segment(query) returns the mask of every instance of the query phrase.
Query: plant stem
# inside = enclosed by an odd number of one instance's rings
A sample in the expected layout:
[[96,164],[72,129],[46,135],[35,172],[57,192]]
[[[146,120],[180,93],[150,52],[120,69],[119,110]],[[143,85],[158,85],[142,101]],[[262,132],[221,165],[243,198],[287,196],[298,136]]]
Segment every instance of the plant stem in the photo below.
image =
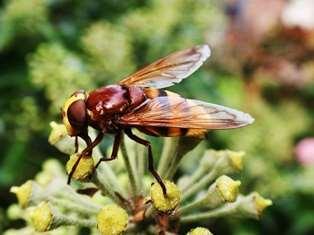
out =
[[110,183],[109,183],[104,175],[106,175],[103,168],[102,169],[101,164],[97,169],[93,176],[91,180],[102,192],[105,195],[109,197],[115,202],[121,206],[124,206],[123,202],[120,199],[117,194],[117,190],[116,192]]
[[199,208],[202,207],[203,203],[203,200],[197,200],[195,201],[190,203],[184,206],[180,207],[179,212],[179,213],[183,214]]
[[65,188],[59,192],[56,196],[56,197],[59,196],[66,199],[71,200],[72,202],[82,206],[82,207],[87,208],[91,211],[96,211],[100,209],[101,207],[97,204],[88,198],[88,197],[77,194],[71,187],[67,186],[65,186]]
[[66,209],[70,211],[77,211],[78,213],[90,216],[96,215],[95,214],[101,209],[99,205],[99,209],[92,209],[81,204],[78,204],[73,201],[71,201],[64,199],[51,197],[49,200],[50,202],[62,208]]
[[181,161],[186,154],[197,146],[201,139],[193,137],[179,137],[178,140],[178,142],[176,146],[175,151],[171,159],[169,164],[168,169],[165,175],[165,178],[170,179],[172,179],[177,171],[179,167]]
[[187,199],[191,196],[198,192],[209,184],[214,180],[218,173],[216,168],[215,168],[206,175],[198,182],[191,186],[190,188],[183,192],[182,198],[182,202]]
[[[137,172],[138,180],[137,178],[138,188],[143,190],[143,179],[145,172],[146,167],[147,169],[147,165],[146,161],[147,157],[145,155],[145,147],[139,144],[135,144],[135,155],[137,170],[138,174]],[[141,133],[136,134],[141,138],[144,138],[144,135]],[[139,192],[142,193],[146,193],[144,192]]]
[[200,179],[203,174],[205,174],[205,172],[204,168],[200,165],[199,165],[195,172],[191,175],[187,184],[182,187],[181,191],[185,191],[193,185],[194,185],[195,182]]
[[67,215],[59,214],[59,212],[57,218],[57,223],[59,223],[61,225],[80,225],[84,227],[94,227],[96,226],[96,222],[95,219],[86,219],[78,218],[75,216],[71,215]]
[[190,215],[182,216],[180,221],[183,223],[199,222],[199,221],[203,220],[207,220],[211,218],[216,218],[229,215],[234,213],[236,209],[236,205],[234,203],[230,204],[227,204],[226,205],[220,208],[207,212],[197,213]]
[[176,151],[177,145],[178,147],[179,138],[164,138],[164,143],[162,152],[158,167],[158,170],[157,170],[162,178],[165,177],[168,168],[172,158],[174,157]]
[[[97,167],[101,169],[102,177],[106,179],[108,186],[109,184],[112,189],[113,187],[113,191],[117,192],[124,197],[126,197],[126,193],[124,189],[122,188],[118,179],[116,175],[112,169],[107,163],[108,162],[103,162]],[[94,148],[93,153],[95,157],[96,162],[103,157],[103,155],[100,150],[98,146]]]
[[138,192],[137,187],[136,177],[137,171],[135,170],[135,166],[131,164],[131,161],[129,155],[128,155],[124,139],[124,137],[123,135],[121,142],[121,150],[122,156],[124,160],[125,166],[130,180],[130,184],[131,186],[133,196],[136,196]]

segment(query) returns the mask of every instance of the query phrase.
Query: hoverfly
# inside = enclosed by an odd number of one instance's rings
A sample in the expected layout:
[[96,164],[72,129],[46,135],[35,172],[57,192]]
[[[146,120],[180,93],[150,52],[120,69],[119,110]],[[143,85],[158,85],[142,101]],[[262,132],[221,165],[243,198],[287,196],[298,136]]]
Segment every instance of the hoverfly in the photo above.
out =
[[[166,189],[160,176],[154,168],[152,150],[150,142],[137,136],[132,133],[132,127],[148,135],[169,137],[180,136],[201,136],[209,130],[218,129],[225,129],[241,127],[251,123],[255,120],[248,114],[230,108],[201,101],[184,98],[177,94],[163,89],[180,82],[198,69],[210,55],[209,45],[200,45],[188,49],[176,52],[156,61],[122,80],[116,85],[110,85],[99,88],[88,93],[82,90],[76,91],[65,103],[62,109],[63,122],[69,135],[76,137],[76,153],[78,149],[77,142],[78,137],[82,138],[88,146],[83,150],[68,176],[68,184],[82,156],[91,156],[92,149],[101,142],[105,134],[114,134],[114,140],[112,153],[110,157],[100,159],[95,168],[103,161],[110,161],[116,158],[123,133],[136,142],[145,146],[148,153],[148,168],[159,184],[166,196]],[[99,131],[97,136],[93,141],[88,134],[88,125]]]

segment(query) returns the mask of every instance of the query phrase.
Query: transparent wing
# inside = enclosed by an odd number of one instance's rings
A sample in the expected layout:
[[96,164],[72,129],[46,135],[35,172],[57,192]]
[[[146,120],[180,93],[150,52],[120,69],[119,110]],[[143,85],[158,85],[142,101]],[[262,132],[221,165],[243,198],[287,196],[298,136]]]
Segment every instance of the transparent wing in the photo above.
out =
[[168,87],[175,84],[180,82],[186,78],[198,69],[210,55],[210,50],[209,46],[205,44],[193,47],[192,48],[177,52],[171,54],[147,66],[133,74],[120,81],[120,84],[129,85],[134,85],[142,87],[150,87],[161,88]]
[[233,109],[218,105],[208,103],[196,100],[186,99],[179,96],[174,96],[170,97],[164,96],[153,98],[146,101],[146,102],[136,109],[122,116],[119,122],[124,125],[139,126],[173,127],[183,128],[218,129],[225,129],[241,127],[252,123],[254,120],[250,115]]

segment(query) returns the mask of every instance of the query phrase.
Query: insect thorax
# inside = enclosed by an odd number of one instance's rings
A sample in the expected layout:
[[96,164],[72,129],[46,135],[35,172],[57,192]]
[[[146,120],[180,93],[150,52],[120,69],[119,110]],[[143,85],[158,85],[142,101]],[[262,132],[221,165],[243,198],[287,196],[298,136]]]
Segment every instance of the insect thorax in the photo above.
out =
[[121,115],[127,112],[131,109],[139,105],[146,99],[142,88],[136,87],[131,87],[116,85],[109,85],[97,89],[90,92],[88,97],[86,101],[87,108],[89,113],[90,119],[91,124],[98,129],[103,129],[105,125],[110,129],[114,128],[114,121]]

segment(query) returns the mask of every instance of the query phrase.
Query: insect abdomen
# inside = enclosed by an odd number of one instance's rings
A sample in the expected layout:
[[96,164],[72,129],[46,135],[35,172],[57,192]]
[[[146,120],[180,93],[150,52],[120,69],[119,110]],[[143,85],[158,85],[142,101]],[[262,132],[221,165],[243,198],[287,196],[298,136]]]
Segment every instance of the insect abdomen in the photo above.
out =
[[137,129],[144,133],[152,136],[163,137],[171,137],[188,136],[203,137],[206,132],[208,132],[208,130],[204,129],[181,128],[173,127],[164,127],[141,126],[137,127]]

